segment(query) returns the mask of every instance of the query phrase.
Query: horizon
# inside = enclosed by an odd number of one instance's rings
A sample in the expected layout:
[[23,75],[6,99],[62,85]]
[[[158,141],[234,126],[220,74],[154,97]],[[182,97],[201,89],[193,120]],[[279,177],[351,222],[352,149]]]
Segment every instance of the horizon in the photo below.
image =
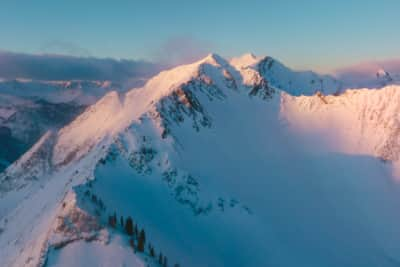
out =
[[328,75],[343,82],[359,83],[364,80],[368,85],[378,72],[384,71],[397,76],[400,74],[400,59],[393,59],[377,61],[366,61],[341,67],[330,72],[324,72],[314,69],[306,68],[302,69],[293,67],[280,59],[270,55],[256,55],[250,52],[230,57],[226,57],[214,52],[210,52],[192,59],[188,59],[184,62],[149,61],[107,57],[96,57],[91,55],[83,56],[54,53],[22,53],[0,50],[0,81],[14,80],[41,81],[60,81],[73,80],[112,81],[125,83],[131,81],[135,81],[131,84],[137,85],[137,78],[142,77],[141,79],[149,79],[161,71],[172,69],[178,66],[191,64],[201,60],[211,54],[215,54],[229,61],[235,58],[239,58],[248,55],[255,57],[257,61],[269,56],[289,69],[296,72],[313,72],[320,75]]

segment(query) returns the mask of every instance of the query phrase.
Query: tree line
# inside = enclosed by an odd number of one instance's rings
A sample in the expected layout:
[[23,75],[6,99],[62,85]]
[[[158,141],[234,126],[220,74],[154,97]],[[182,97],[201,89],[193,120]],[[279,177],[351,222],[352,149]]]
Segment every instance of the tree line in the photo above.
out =
[[[124,233],[129,236],[129,243],[135,253],[137,251],[142,253],[146,253],[152,258],[156,260],[160,265],[164,267],[168,267],[168,261],[167,256],[160,251],[158,255],[158,259],[157,260],[156,251],[154,247],[151,243],[147,242],[148,243],[146,252],[146,234],[144,228],[139,230],[138,223],[135,224],[131,216],[129,216],[125,219],[121,216],[118,224],[117,215],[115,211],[114,214],[108,216],[108,222],[109,226],[115,229],[119,226]],[[179,267],[179,264],[175,264],[174,267]]]
[[[116,212],[113,214],[108,216],[108,225],[116,230],[119,227],[122,231],[124,233],[129,236],[129,243],[135,253],[136,251],[147,254],[156,261],[161,265],[159,266],[168,267],[168,261],[167,256],[160,251],[158,257],[155,249],[153,245],[148,242],[147,251],[146,250],[146,234],[144,228],[140,229],[137,223],[135,224],[131,216],[129,216],[125,219],[121,214],[119,222],[118,221]],[[85,196],[89,198],[100,210],[96,210],[96,215],[100,216],[101,211],[105,211],[107,209],[104,203],[101,198],[97,196],[89,190],[85,190]],[[179,267],[179,264],[174,264],[174,267]],[[91,189],[91,183],[89,186]]]

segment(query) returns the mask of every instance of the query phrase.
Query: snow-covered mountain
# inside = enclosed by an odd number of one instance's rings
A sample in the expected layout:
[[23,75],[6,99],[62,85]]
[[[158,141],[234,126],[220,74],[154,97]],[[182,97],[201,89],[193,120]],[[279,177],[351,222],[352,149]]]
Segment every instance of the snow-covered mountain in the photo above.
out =
[[0,146],[2,149],[0,152],[0,170],[2,170],[17,159],[31,147],[49,130],[53,130],[61,128],[70,122],[88,106],[93,104],[108,92],[114,90],[123,91],[122,86],[111,82],[89,81],[43,81],[21,80],[2,80],[0,83]]
[[[296,74],[277,67],[268,67],[270,58],[258,59],[249,55],[228,61],[213,53],[200,61],[162,72],[141,87],[125,92],[111,91],[60,131],[49,131],[22,157],[0,175],[0,266],[158,266],[159,252],[163,255],[161,263],[170,266],[287,266],[397,266],[399,262],[400,216],[398,175],[399,145],[397,140],[399,87],[391,86],[378,90],[349,90],[338,96],[319,93],[308,96],[297,96],[297,89],[314,91],[307,86],[311,74]],[[146,234],[145,252],[138,251],[140,235],[128,236],[126,226],[129,215],[139,230],[144,229]],[[281,80],[270,81],[271,69],[276,73],[286,73]],[[296,87],[286,87],[288,76],[296,77]]]
[[290,69],[274,58],[268,56],[259,58],[251,54],[246,54],[242,56],[231,60],[231,64],[237,68],[244,70],[250,68],[257,70],[271,85],[292,95],[312,95],[319,91],[325,94],[332,94],[339,93],[343,88],[342,82],[334,77],[329,75],[321,75],[311,71],[295,71]]
[[[342,81],[344,88],[368,88],[372,89],[392,85],[400,85],[400,64],[397,60],[386,64],[377,64],[367,63],[350,67],[345,68],[337,71],[335,76]],[[387,68],[381,65],[388,65]]]
[[[82,80],[60,81],[40,81],[24,79],[9,80],[3,79],[0,82],[0,132],[1,142],[0,147],[4,149],[0,150],[0,171],[2,171],[30,148],[47,131],[57,129],[67,124],[88,106],[94,103],[108,92],[113,91],[124,92],[126,86],[107,81],[86,81]],[[249,70],[251,74],[255,69],[273,86],[286,91],[294,95],[309,95],[319,91],[327,93],[334,93],[340,90],[340,82],[329,76],[320,76],[311,72],[295,72],[270,57],[258,58],[251,54],[246,54],[241,57],[232,59],[230,64],[243,71]],[[135,79],[135,85],[140,86],[145,82],[145,78]]]

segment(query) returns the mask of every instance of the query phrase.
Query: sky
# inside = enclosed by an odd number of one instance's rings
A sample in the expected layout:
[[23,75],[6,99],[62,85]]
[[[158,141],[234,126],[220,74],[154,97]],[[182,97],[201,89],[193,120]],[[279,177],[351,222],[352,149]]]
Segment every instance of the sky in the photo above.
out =
[[366,61],[384,60],[399,58],[400,52],[400,35],[398,35],[400,0],[329,0],[312,0],[216,1],[200,0],[194,1],[162,1],[148,0],[144,1],[40,0],[0,0],[0,50],[19,53],[38,54],[44,53],[70,55],[80,57],[91,57],[142,60],[175,64],[188,62],[210,52],[214,52],[226,57],[236,56],[250,51],[259,56],[266,55],[273,56],[291,67],[298,69],[311,69],[322,72],[329,72],[338,68]]

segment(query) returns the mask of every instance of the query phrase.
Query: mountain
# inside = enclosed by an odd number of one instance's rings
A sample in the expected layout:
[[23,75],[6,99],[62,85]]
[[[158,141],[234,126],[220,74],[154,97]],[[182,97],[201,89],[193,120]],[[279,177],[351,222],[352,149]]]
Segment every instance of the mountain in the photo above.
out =
[[238,69],[244,69],[251,68],[257,70],[271,85],[292,95],[312,95],[319,91],[325,94],[332,94],[339,93],[343,88],[342,82],[334,77],[329,75],[321,75],[311,71],[295,71],[290,69],[277,60],[271,57],[266,57],[258,58],[251,54],[246,54],[238,58],[233,58],[230,63]]
[[400,85],[400,63],[397,59],[393,61],[384,62],[378,63],[366,63],[354,66],[347,67],[342,69],[338,70],[335,75],[338,79],[342,81],[344,87],[347,88],[371,88],[369,89],[379,88],[391,85]]
[[[87,81],[81,80],[59,81],[41,81],[24,79],[6,80],[2,79],[0,83],[0,133],[2,150],[0,152],[0,171],[2,171],[29,149],[48,130],[61,128],[70,122],[87,107],[97,101],[108,92],[114,90],[121,92],[125,91],[125,86],[108,81]],[[251,54],[246,54],[241,57],[232,59],[230,64],[243,71],[250,69],[250,73],[256,70],[273,86],[295,95],[303,94],[308,95],[313,94],[317,91],[328,93],[334,93],[340,91],[340,82],[329,76],[320,76],[312,72],[294,72],[279,62],[270,57],[258,58]],[[146,79],[135,79],[134,87],[140,87]]]
[[20,80],[4,80],[0,82],[0,147],[4,148],[0,152],[0,170],[3,170],[18,158],[36,143],[47,131],[61,128],[70,122],[78,115],[83,112],[86,107],[94,103],[110,90],[122,90],[121,86],[110,82],[90,81],[42,81]]
[[[279,89],[276,82],[270,81],[265,71],[266,60],[248,56],[228,61],[214,53],[199,61],[162,72],[151,79],[142,87],[123,92],[111,91],[62,129],[48,132],[26,153],[0,175],[0,266],[159,266],[158,253],[166,257],[168,266],[267,266],[398,266],[400,232],[397,226],[400,222],[398,173],[399,147],[397,140],[399,86],[390,86],[377,90],[349,90],[339,95],[314,94],[307,96],[292,95],[288,89]],[[127,217],[132,217],[134,225],[145,232],[145,252],[139,250],[139,235],[128,236]],[[149,243],[156,253],[155,258],[150,255]]]

